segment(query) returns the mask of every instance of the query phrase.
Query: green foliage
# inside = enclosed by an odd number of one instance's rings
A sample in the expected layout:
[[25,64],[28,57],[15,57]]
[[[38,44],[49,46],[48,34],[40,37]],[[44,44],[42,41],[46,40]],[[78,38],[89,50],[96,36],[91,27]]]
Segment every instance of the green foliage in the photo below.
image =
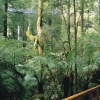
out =
[[2,100],[14,100],[16,98],[20,100],[24,97],[24,88],[22,84],[21,85],[22,78],[23,80],[23,75],[17,71],[13,64],[12,64],[9,62],[3,60],[3,61],[0,62],[0,83],[1,81],[0,86],[0,96]]
[[[26,68],[25,72],[27,72],[26,78],[24,79],[28,82],[26,83],[28,87],[29,88],[33,89],[33,91],[37,94],[38,94],[38,89],[36,88],[39,82],[43,82],[44,86],[42,87],[44,87],[44,91],[45,91],[43,95],[45,99],[52,98],[56,97],[55,96],[59,97],[58,93],[59,95],[62,91],[61,89],[62,83],[62,79],[68,72],[66,73],[65,69],[67,70],[68,68],[67,63],[63,61],[61,62],[60,62],[49,56],[43,56],[45,57],[37,56],[29,60],[26,64]],[[34,96],[38,98],[38,95],[34,95],[33,94],[33,98]],[[61,74],[60,76],[61,72],[63,72],[62,75]],[[48,93],[49,91],[49,95]],[[57,84],[59,85],[56,85]]]
[[[16,67],[15,66],[15,61],[14,57],[15,57],[14,53],[17,52],[18,48],[16,51],[16,49],[18,45],[17,42],[15,47],[15,41],[13,40],[5,40],[4,38],[0,38],[0,96],[2,100],[13,100],[17,98],[17,99],[21,100],[24,96],[24,91],[25,91],[24,87],[22,83],[24,78],[24,75],[19,72],[18,71]],[[16,63],[17,65],[19,61],[16,61]],[[18,60],[17,58],[16,60]]]
[[[59,97],[63,98],[63,96],[62,81],[65,76],[70,76],[70,72],[73,72],[74,76],[75,74],[75,63],[77,66],[77,71],[78,79],[79,91],[82,91],[85,82],[88,82],[90,87],[91,87],[92,84],[94,87],[94,83],[91,83],[92,75],[94,70],[98,70],[98,66],[100,63],[100,45],[99,47],[100,41],[100,34],[98,34],[99,30],[99,17],[97,17],[98,12],[96,11],[98,7],[95,3],[97,3],[97,0],[96,1],[92,0],[85,0],[84,11],[84,34],[80,35],[81,31],[77,28],[78,36],[77,35],[78,40],[75,46],[74,43],[74,28],[73,18],[74,20],[73,11],[73,0],[71,0],[70,12],[70,16],[71,22],[70,20],[71,34],[71,50],[69,50],[68,40],[67,33],[67,29],[63,21],[62,14],[60,13],[61,11],[61,7],[64,6],[64,15],[67,22],[67,13],[68,0],[41,0],[44,4],[43,20],[43,34],[45,38],[47,46],[46,49],[44,56],[38,56],[39,54],[37,52],[33,51],[33,43],[31,42],[23,39],[27,29],[29,19],[30,21],[30,29],[32,32],[32,34],[37,35],[36,23],[37,21],[37,12],[34,14],[29,15],[25,14],[8,13],[8,35],[9,33],[8,39],[6,39],[2,37],[0,37],[0,98],[2,95],[2,100],[15,100],[16,98],[20,100],[35,100],[44,97],[45,100],[53,100],[54,98],[58,99]],[[8,5],[13,8],[18,9],[16,10],[23,8],[32,8],[32,9],[37,11],[38,1],[38,0],[31,1],[27,0],[9,0]],[[82,0],[77,0],[76,14],[77,16],[77,26],[81,28],[81,12],[80,14]],[[3,18],[5,14],[4,12],[4,8],[2,7],[5,1],[3,0],[1,1],[0,2],[0,20],[0,34],[2,34],[3,30]],[[20,22],[20,41],[14,39],[14,34],[17,39],[18,31],[17,33],[18,29],[17,30],[18,25],[18,21]],[[43,93],[39,93],[39,83],[43,83]],[[77,49],[77,55],[75,58],[76,47]],[[20,15],[20,20],[18,20],[18,15],[19,17]],[[74,78],[74,85],[75,83],[75,76]],[[24,43],[26,45],[23,47]]]
[[[22,98],[27,98],[25,97],[30,93],[30,92],[27,94],[26,90],[25,92],[24,79],[25,73],[23,73],[23,70],[21,66],[24,65],[25,61],[28,59],[32,57],[32,49],[26,48],[24,47],[23,49],[23,43],[25,42],[21,41],[15,40],[10,39],[0,38],[0,81],[1,79],[0,88],[1,88],[0,92],[0,96],[2,99],[3,100],[13,100],[17,98],[17,99],[22,100]],[[25,95],[26,93],[27,95]]]

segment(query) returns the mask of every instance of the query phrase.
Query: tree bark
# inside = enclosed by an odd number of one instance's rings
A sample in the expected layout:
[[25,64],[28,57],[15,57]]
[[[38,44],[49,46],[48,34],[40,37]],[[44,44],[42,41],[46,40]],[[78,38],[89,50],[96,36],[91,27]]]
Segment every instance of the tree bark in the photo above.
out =
[[8,4],[8,0],[5,0],[4,8],[5,10],[4,23],[4,31],[3,36],[7,37],[7,14]]
[[[27,41],[25,40],[27,40],[25,32],[25,26],[24,22],[25,20],[25,16],[23,14],[23,26],[22,33],[23,31],[22,35],[23,37],[23,41]],[[23,47],[26,47],[26,43],[24,42],[23,45]]]
[[64,93],[64,98],[68,97],[69,89],[69,77],[67,76],[65,77],[64,77],[63,81],[62,81]]
[[83,35],[84,29],[84,4],[85,0],[81,0],[81,35]]
[[75,79],[76,89],[76,93],[78,91],[77,84],[77,66],[76,62],[77,50],[77,30],[76,17],[76,0],[73,0],[74,12],[74,36],[75,42],[74,40],[75,46]]
[[[80,13],[81,17],[81,37],[83,37],[84,33],[84,6],[85,0],[81,0],[80,6],[81,4],[81,11]],[[83,51],[83,47],[84,43],[81,44],[81,50],[80,48],[83,59],[84,62],[84,58],[83,55],[84,57]]]
[[[39,44],[38,47],[40,56],[41,55],[43,55],[44,51],[44,40],[42,32],[43,26],[43,4],[42,0],[38,0],[38,15],[37,26],[38,40]],[[44,93],[43,89],[43,85],[44,85],[42,81],[43,72],[41,72],[41,78],[39,83],[38,84],[38,91],[41,95],[42,94]],[[44,100],[44,97],[41,97],[40,100]],[[41,63],[41,71],[43,67],[43,66]]]
[[68,35],[68,39],[69,51],[71,50],[70,37],[70,0],[68,0],[68,23],[67,28],[68,32],[67,30]]
[[[38,90],[39,94],[43,94],[44,93],[43,88],[43,82],[39,82],[38,85]],[[44,97],[39,98],[42,100],[44,100]]]
[[67,21],[64,15],[64,9],[62,4],[61,7],[62,17],[63,17],[66,28],[67,34],[68,47],[68,49],[67,53],[65,53],[66,60],[71,49],[70,36],[70,0],[68,0],[68,5],[67,6],[68,10],[67,19]]
[[44,46],[43,41],[44,43],[43,39],[42,30],[43,24],[43,20],[42,22],[43,18],[43,2],[40,0],[38,0],[38,14],[37,27],[38,38],[39,44],[39,54],[43,55],[44,50]]

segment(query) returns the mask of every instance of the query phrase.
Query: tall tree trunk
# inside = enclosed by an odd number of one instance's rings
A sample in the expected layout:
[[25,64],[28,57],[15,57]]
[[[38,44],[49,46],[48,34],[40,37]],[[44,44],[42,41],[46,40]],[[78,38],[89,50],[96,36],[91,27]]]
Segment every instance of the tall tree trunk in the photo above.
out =
[[42,0],[38,0],[38,14],[37,27],[38,38],[39,44],[39,54],[43,55],[44,50],[44,46],[43,41],[44,43],[43,39],[42,30],[43,24],[42,19],[43,21],[43,4]]
[[85,0],[81,0],[81,35],[83,35],[84,29],[84,4]]
[[71,50],[70,37],[70,0],[68,0],[68,20],[67,29],[68,39],[69,51]]
[[[68,39],[69,51],[69,53],[71,49],[70,36],[70,0],[68,0],[68,18],[67,23],[68,21],[67,27]],[[71,71],[70,75],[70,79],[71,79],[69,86],[70,90],[70,95],[73,95],[73,80],[72,76],[73,78],[73,73]]]
[[74,12],[74,36],[75,42],[74,40],[75,46],[75,79],[76,89],[76,93],[78,89],[77,86],[77,66],[76,62],[77,50],[77,31],[76,18],[76,0],[73,0]]
[[[61,12],[62,12],[62,16],[66,27],[66,31],[67,31],[68,50],[67,53],[65,53],[65,57],[67,58],[68,57],[68,55],[71,49],[71,44],[70,44],[70,0],[68,0],[68,4],[67,7],[68,7],[67,21],[64,15],[64,8],[63,5],[61,5]],[[66,51],[65,52],[66,52]]]
[[[85,0],[81,0],[81,5],[80,3],[81,7],[81,11],[80,13],[81,17],[81,37],[83,37],[84,33],[84,6]],[[83,58],[83,62],[84,61],[83,48],[84,43],[82,43],[81,46],[81,54]]]
[[8,0],[5,0],[4,8],[5,10],[4,23],[4,31],[3,36],[7,37],[7,14],[8,4]]
[[[39,46],[38,44],[39,48],[38,46],[39,52],[40,53],[38,54],[43,55],[44,51],[44,40],[42,32],[43,24],[43,1],[42,0],[38,0],[38,14],[37,27],[38,38]],[[41,72],[41,78],[39,83],[38,84],[38,90],[39,94],[43,94],[44,93],[43,89],[43,85],[44,85],[42,81],[43,72]],[[44,97],[39,98],[42,100],[44,100]],[[43,66],[41,63],[41,71],[43,67]]]
[[[23,41],[27,41],[25,40],[27,40],[25,32],[25,22],[24,24],[25,20],[25,15],[23,15],[23,31],[22,29],[23,35]],[[23,45],[23,47],[26,47],[26,43],[24,42]]]

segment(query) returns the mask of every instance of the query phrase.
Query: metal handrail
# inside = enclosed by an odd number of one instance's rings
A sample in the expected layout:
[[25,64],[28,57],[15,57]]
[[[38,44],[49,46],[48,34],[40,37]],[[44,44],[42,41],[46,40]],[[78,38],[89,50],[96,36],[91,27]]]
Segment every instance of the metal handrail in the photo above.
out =
[[92,100],[93,97],[94,99],[93,94],[93,92],[96,92],[96,98],[95,96],[96,99],[94,100],[100,100],[99,96],[100,94],[100,85],[96,86],[87,90],[84,91],[76,94],[62,100],[82,100],[82,98],[88,95],[89,97],[89,99],[87,100]]

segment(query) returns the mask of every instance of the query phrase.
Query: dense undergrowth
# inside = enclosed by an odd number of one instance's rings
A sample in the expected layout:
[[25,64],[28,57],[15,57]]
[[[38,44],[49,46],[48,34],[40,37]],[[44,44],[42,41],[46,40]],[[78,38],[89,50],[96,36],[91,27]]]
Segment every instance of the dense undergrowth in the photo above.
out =
[[[64,58],[66,57],[62,55],[58,52],[54,53],[49,50],[45,52],[44,56],[40,56],[37,52],[33,51],[33,44],[30,42],[25,42],[27,47],[23,47],[23,41],[13,40],[15,39],[7,39],[1,38],[0,41],[0,98],[3,100],[39,100],[37,99],[46,100],[60,100],[63,98],[73,94],[87,89],[99,84],[100,82],[100,63],[99,42],[100,36],[97,34],[93,34],[86,37],[85,36],[83,41],[79,42],[77,46],[79,51],[81,50],[81,44],[84,40],[84,44],[83,51],[78,53],[77,57],[75,59],[74,56],[74,47],[71,51],[67,57],[67,59]],[[75,61],[77,65],[77,82],[76,84],[75,69]]]

